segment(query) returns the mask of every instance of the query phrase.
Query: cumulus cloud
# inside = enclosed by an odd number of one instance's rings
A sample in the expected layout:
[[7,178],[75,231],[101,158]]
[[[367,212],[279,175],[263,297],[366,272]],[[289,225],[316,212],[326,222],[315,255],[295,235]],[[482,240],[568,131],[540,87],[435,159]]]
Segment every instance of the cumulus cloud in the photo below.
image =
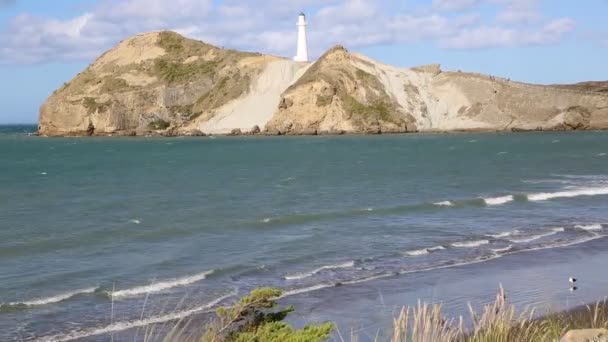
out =
[[[290,56],[295,51],[296,17],[300,11],[309,9],[310,37],[311,49],[314,55],[319,55],[334,44],[342,44],[353,48],[383,44],[403,44],[419,41],[433,42],[442,48],[462,49],[554,44],[574,29],[574,22],[568,18],[546,19],[538,14],[538,0],[434,0],[419,12],[397,4],[392,0],[291,0],[225,0],[220,3],[210,0],[100,0],[87,12],[72,18],[64,19],[23,14],[11,19],[0,33],[0,63],[36,63],[63,60],[90,60],[122,39],[139,32],[168,29],[220,46]],[[480,2],[496,6],[499,13],[494,23],[489,23],[474,10]],[[0,4],[8,2],[0,0]]]

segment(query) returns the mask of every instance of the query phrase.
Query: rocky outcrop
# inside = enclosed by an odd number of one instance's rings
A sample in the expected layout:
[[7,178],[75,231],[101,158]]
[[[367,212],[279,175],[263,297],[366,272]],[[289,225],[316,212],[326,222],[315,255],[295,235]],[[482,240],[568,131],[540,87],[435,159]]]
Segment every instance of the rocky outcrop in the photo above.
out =
[[[43,135],[106,135],[131,130],[143,133],[155,132],[170,135],[166,130],[177,128],[187,131],[200,129],[202,125],[222,112],[222,108],[237,99],[246,96],[264,70],[275,62],[286,62],[280,58],[219,48],[197,41],[187,39],[173,32],[155,32],[138,35],[122,42],[115,48],[105,53],[86,69],[53,93],[40,109],[39,124],[39,133]],[[251,124],[242,127],[250,128]]]
[[508,131],[608,129],[608,82],[588,82],[570,85],[532,85],[480,74],[442,71],[440,65],[432,64],[411,68],[399,68],[383,64],[338,46],[328,51],[314,64],[296,63],[284,58],[219,48],[202,42],[188,39],[172,32],[152,32],[131,37],[104,54],[72,80],[53,93],[40,109],[39,134],[52,136],[69,135],[189,135],[242,133],[275,135],[292,134],[335,134],[354,133],[371,134],[449,131]]
[[376,76],[358,67],[358,59],[342,47],[338,46],[328,51],[312,66],[285,92],[272,119],[266,126],[267,130],[275,130],[288,134],[316,134],[320,132],[328,132],[343,131],[353,133],[410,132],[417,131],[415,120],[406,110],[399,105]]
[[608,129],[608,94],[603,83],[585,83],[568,86],[554,86],[532,85],[484,75],[459,72],[443,72],[437,63],[408,69],[386,65],[357,54],[352,54],[342,47],[336,47],[325,54],[292,86],[285,92],[276,112],[266,128],[288,133],[295,133],[313,130],[328,132],[335,131],[372,134],[382,133],[468,131],[512,131]]
[[567,332],[562,338],[559,342],[608,342],[608,329],[582,329],[580,330],[572,330]]

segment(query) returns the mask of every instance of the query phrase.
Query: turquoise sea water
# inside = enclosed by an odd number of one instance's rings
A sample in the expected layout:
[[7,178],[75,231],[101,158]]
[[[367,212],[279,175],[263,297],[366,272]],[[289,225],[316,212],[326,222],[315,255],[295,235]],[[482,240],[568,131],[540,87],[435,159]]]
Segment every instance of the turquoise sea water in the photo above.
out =
[[[396,310],[403,304],[414,304],[418,298],[446,304],[446,310],[455,312],[469,302],[480,304],[492,300],[492,294],[502,282],[516,304],[571,306],[607,295],[608,276],[599,271],[608,254],[608,132],[310,137],[184,138],[44,138],[27,136],[28,127],[0,127],[0,340],[59,340],[80,339],[84,341],[133,340],[137,330],[182,317],[203,317],[218,304],[228,304],[258,285],[285,288],[284,304],[296,304],[295,325],[312,320],[336,320],[345,331],[360,326],[363,340],[389,325]],[[574,274],[583,279],[580,291],[568,293],[567,277]]]

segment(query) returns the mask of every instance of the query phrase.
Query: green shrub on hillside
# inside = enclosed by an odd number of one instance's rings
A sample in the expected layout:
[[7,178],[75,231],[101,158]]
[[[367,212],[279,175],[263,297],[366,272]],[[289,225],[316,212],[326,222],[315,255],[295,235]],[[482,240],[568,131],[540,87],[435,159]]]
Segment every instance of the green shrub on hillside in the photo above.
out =
[[162,119],[158,119],[153,121],[148,124],[148,128],[155,130],[163,130],[167,129],[170,125],[170,123]]
[[222,307],[216,310],[217,322],[210,326],[200,341],[205,342],[265,342],[269,341],[294,342],[319,342],[326,341],[334,328],[332,322],[318,325],[309,325],[301,330],[296,330],[283,321],[289,313],[293,311],[293,307],[278,307],[277,300],[282,294],[282,290],[270,288],[260,288],[252,291],[249,296],[243,297],[235,306],[226,308]]
[[101,87],[101,92],[105,93],[109,93],[124,89],[129,87],[128,83],[123,79],[119,78],[107,77],[105,77],[103,83]]
[[189,63],[174,62],[166,59],[156,59],[154,66],[154,72],[162,79],[170,83],[192,80],[197,76],[212,73],[218,65],[218,61],[200,61]]
[[382,101],[377,101],[371,104],[364,104],[360,102],[352,96],[346,95],[343,100],[344,105],[347,112],[360,117],[370,117],[380,119],[384,121],[393,121],[391,113],[391,109],[389,105]]

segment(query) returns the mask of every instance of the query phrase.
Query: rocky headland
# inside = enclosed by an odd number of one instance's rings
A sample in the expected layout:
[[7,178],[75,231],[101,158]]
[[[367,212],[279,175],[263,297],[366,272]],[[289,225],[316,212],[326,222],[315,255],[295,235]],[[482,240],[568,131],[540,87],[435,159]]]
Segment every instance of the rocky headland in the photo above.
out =
[[314,63],[300,63],[279,57],[220,48],[198,41],[188,39],[173,32],[164,31],[141,34],[128,39],[105,53],[72,80],[55,91],[41,107],[38,134],[50,136],[84,135],[163,136],[219,134],[316,134],[487,131],[574,130],[608,129],[608,82],[588,82],[570,85],[532,85],[480,74],[442,71],[438,64],[409,68],[400,68],[386,65],[338,46],[329,50]]

